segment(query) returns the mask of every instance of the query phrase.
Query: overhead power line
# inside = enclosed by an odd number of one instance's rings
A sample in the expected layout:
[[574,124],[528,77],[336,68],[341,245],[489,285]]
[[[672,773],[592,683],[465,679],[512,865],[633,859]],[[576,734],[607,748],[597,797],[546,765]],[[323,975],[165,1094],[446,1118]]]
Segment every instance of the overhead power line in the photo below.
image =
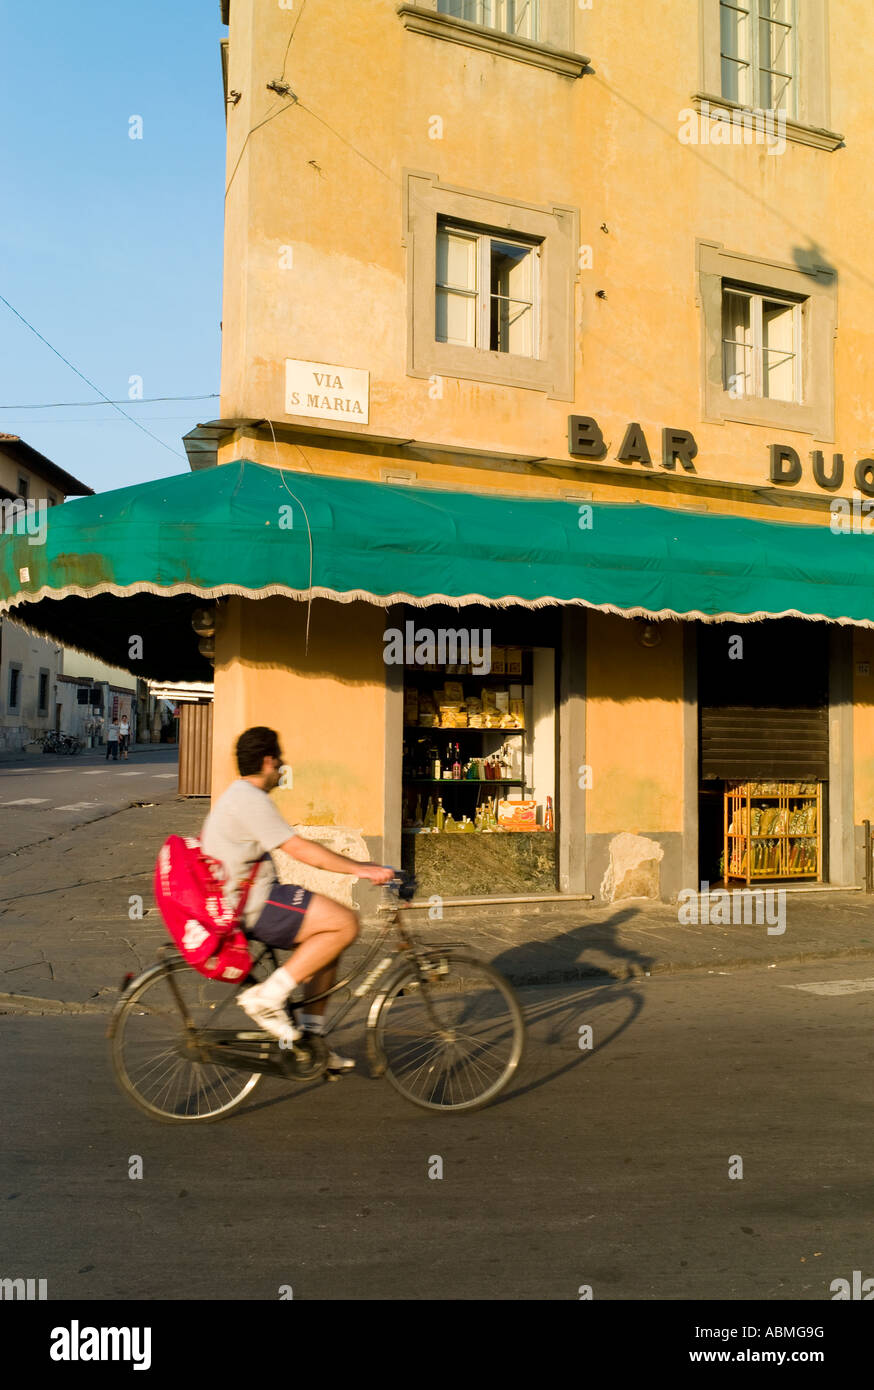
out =
[[[194,401],[220,398],[218,393],[203,393],[198,395],[167,396],[135,399],[126,398],[108,402],[114,405],[129,404],[134,405],[150,403],[177,401]],[[98,401],[37,403],[8,405],[0,403],[0,409],[17,410],[26,410],[101,406],[106,403],[103,399]]]
[[185,461],[184,457],[164,441],[150,431],[139,421],[125,412],[103,392],[41,334],[6,298],[0,295],[0,301],[56,356],[93,390],[101,397],[102,401],[110,405],[121,415],[155,442],[170,452],[176,457]]

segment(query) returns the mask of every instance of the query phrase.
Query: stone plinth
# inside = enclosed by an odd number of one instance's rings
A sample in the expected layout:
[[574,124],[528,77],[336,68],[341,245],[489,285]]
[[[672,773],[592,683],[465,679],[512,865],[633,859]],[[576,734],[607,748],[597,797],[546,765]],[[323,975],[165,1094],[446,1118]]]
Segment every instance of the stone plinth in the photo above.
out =
[[554,892],[556,888],[555,832],[533,831],[403,835],[402,864],[405,870],[415,872],[418,881],[417,898],[438,894],[445,896],[499,896],[535,892]]

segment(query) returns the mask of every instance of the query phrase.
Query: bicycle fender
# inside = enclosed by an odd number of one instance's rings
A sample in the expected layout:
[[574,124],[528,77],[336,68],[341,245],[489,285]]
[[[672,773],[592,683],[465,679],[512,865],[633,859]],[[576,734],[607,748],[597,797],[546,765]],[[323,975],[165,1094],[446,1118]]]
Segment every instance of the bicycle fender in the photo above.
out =
[[403,961],[397,969],[392,972],[374,996],[367,1017],[365,1039],[368,1062],[372,1079],[377,1079],[384,1074],[386,1067],[385,1059],[376,1042],[376,1020],[389,992],[394,989],[399,981],[412,972],[412,961]]
[[119,1017],[130,993],[145,981],[166,971],[167,965],[163,960],[153,965],[137,976],[131,978],[125,977],[126,982],[114,1007],[108,1023],[105,1036],[110,1039],[114,1036]]

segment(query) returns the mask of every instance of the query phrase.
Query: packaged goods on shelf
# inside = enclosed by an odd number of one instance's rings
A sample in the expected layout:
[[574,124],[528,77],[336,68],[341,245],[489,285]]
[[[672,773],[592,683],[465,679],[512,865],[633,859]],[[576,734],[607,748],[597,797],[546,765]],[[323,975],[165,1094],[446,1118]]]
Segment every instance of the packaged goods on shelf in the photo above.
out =
[[510,703],[510,714],[515,721],[515,727],[520,728],[524,728],[524,717],[525,711],[524,704],[524,700],[511,698]]
[[536,800],[530,799],[516,800],[502,799],[498,801],[497,813],[498,827],[504,830],[534,830],[538,829],[536,816],[537,806]]
[[482,703],[480,699],[472,697],[465,700],[465,706],[467,713],[469,727],[480,728],[484,727],[483,722]]
[[493,689],[487,687],[483,687],[481,693],[481,701],[483,713],[487,712],[489,709],[493,710],[497,708],[495,698],[495,693]]
[[509,713],[509,691],[505,689],[499,689],[494,692],[496,708],[502,713]]
[[446,681],[444,689],[445,702],[449,704],[456,704],[460,705],[464,703],[464,695],[463,686],[460,682],[452,681]]
[[464,728],[468,727],[467,711],[463,705],[447,704],[440,704],[440,728]]
[[502,675],[506,674],[506,657],[507,649],[502,646],[492,646],[491,653],[491,673],[497,675]]
[[522,675],[522,653],[520,648],[506,648],[506,673],[509,675]]

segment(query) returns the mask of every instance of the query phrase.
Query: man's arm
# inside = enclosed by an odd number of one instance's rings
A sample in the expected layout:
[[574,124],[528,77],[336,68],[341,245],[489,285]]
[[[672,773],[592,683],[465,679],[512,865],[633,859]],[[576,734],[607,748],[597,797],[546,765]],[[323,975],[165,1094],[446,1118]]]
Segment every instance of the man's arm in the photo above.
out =
[[330,872],[348,874],[372,881],[377,884],[387,883],[394,875],[394,869],[367,862],[360,862],[335,853],[319,843],[295,835],[278,847],[282,852],[299,861],[312,867]]

